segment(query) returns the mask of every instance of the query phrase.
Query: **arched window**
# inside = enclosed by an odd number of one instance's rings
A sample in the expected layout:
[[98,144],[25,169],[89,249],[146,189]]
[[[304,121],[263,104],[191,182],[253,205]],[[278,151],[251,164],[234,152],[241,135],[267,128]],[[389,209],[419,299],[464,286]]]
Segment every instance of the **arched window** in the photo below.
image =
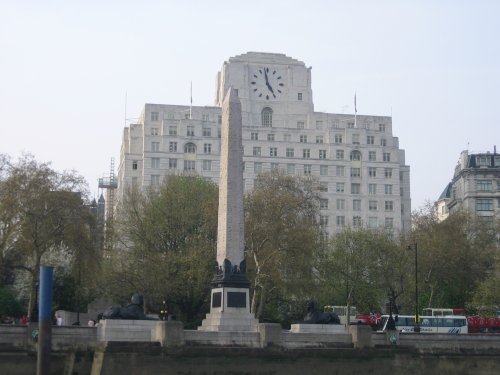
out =
[[265,127],[272,127],[272,118],[273,112],[271,108],[267,107],[263,109],[261,114],[262,120],[262,126]]
[[361,155],[360,151],[356,150],[351,151],[350,160],[355,161],[360,161],[361,159]]
[[184,147],[184,151],[185,153],[194,154],[196,153],[196,147],[194,143],[186,143]]

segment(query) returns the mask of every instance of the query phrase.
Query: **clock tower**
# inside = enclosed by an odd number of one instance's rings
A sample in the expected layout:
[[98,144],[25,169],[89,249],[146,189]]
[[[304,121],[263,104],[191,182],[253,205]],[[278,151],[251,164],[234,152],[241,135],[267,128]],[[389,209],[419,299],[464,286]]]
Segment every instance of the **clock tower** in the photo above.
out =
[[224,93],[231,87],[237,90],[241,103],[243,126],[266,126],[265,119],[266,111],[272,113],[273,121],[272,127],[295,128],[297,121],[307,121],[308,115],[314,112],[311,85],[311,68],[306,67],[304,63],[283,54],[251,52],[230,58],[223,65],[221,71],[217,73],[216,96],[216,105],[221,106]]

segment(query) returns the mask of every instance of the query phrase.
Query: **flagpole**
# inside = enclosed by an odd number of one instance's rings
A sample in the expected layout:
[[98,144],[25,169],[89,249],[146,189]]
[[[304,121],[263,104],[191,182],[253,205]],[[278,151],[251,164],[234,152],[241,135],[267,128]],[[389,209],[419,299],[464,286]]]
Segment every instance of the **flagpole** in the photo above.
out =
[[191,80],[190,91],[190,107],[189,118],[192,119],[192,100],[193,102],[192,95],[192,82]]
[[356,90],[355,92],[354,99],[355,115],[355,122],[354,127],[357,128],[357,112],[356,97]]

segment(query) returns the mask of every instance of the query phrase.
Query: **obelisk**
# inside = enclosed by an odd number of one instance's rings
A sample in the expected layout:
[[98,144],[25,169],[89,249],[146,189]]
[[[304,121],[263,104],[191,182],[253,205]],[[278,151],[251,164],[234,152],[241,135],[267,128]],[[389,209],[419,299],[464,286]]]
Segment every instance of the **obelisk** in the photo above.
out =
[[209,331],[256,331],[258,322],[250,312],[249,291],[249,282],[246,276],[246,265],[244,257],[244,229],[242,135],[242,126],[241,105],[236,89],[229,88],[225,96],[222,107],[221,149],[220,166],[218,220],[217,267],[212,283],[211,298],[211,310],[198,329]]

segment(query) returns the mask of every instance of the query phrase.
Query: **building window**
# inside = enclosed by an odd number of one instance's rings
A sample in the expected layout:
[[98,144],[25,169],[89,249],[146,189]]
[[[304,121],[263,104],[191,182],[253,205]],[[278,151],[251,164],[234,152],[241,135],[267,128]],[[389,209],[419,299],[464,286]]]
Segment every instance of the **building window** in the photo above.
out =
[[307,143],[307,135],[300,135],[299,139],[300,143]]
[[262,126],[265,127],[272,127],[272,120],[273,112],[271,108],[267,107],[263,109],[261,114],[262,122]]
[[177,169],[177,159],[173,158],[170,158],[169,161],[169,169]]
[[184,116],[185,119],[190,119],[190,114],[189,113],[185,113]]
[[319,183],[319,191],[322,192],[328,192],[328,182],[324,181],[323,181]]
[[361,159],[361,155],[360,151],[356,150],[353,150],[350,155],[350,159],[353,161],[360,161]]
[[159,129],[156,127],[152,127],[151,130],[151,135],[154,136],[158,136],[159,134]]
[[320,165],[320,175],[323,176],[327,176],[328,174],[328,166],[326,165]]
[[361,217],[359,216],[354,216],[353,219],[353,227],[357,228],[360,227],[361,227],[362,221],[361,222]]
[[270,151],[269,156],[272,157],[277,157],[277,148],[275,147],[270,147],[269,150]]
[[211,128],[207,127],[204,127],[202,131],[203,136],[208,137],[212,136],[211,135]]
[[325,150],[319,150],[319,159],[326,159],[327,157],[327,151]]
[[310,149],[303,149],[303,158],[307,159],[310,158]]
[[137,170],[138,168],[138,164],[137,160],[133,160],[132,163],[132,168],[133,170]]
[[489,192],[493,190],[493,187],[492,180],[478,180],[476,183],[477,190],[480,191],[484,191]]
[[359,145],[360,143],[359,138],[359,134],[353,134],[352,137],[352,144]]
[[151,175],[151,185],[154,186],[159,186],[160,184],[160,176],[158,175]]
[[476,210],[479,211],[493,211],[493,199],[477,199],[476,202]]
[[267,141],[275,141],[275,134],[271,133],[269,134],[267,134]]
[[316,129],[318,130],[322,130],[323,128],[323,121],[319,120],[317,121],[316,122]]
[[370,195],[374,195],[376,194],[377,186],[376,184],[369,184],[368,187],[368,192]]
[[154,169],[159,169],[160,167],[160,158],[151,158],[151,168]]
[[184,170],[187,171],[195,171],[196,169],[196,162],[193,160],[184,160]]
[[344,150],[336,150],[336,159],[339,160],[343,160],[344,158]]
[[392,168],[385,168],[384,171],[385,178],[392,178]]
[[207,121],[208,123],[209,119],[209,114],[202,114],[202,121]]
[[393,201],[385,201],[385,211],[393,211],[394,207],[394,205]]
[[279,168],[279,163],[271,163],[270,168],[271,166],[271,170],[278,170]]
[[158,121],[159,116],[159,112],[151,112],[151,121]]
[[345,199],[336,199],[336,209],[339,210],[344,210],[345,208]]
[[376,170],[378,170],[374,167],[368,167],[368,173],[369,177],[373,177],[372,178],[376,177]]
[[369,161],[376,161],[376,152],[374,151],[369,151]]
[[190,154],[195,154],[196,152],[196,147],[194,143],[187,143],[184,147],[184,152]]
[[381,146],[385,147],[387,146],[387,142],[385,138],[381,138],[380,143]]
[[384,191],[385,189],[385,195],[392,195],[393,193],[393,185],[389,184],[385,184],[384,189],[385,187]]
[[218,115],[218,119],[217,122],[219,125],[222,124],[222,115]]
[[310,176],[312,173],[312,166],[310,165],[304,165],[304,175],[306,176]]
[[207,154],[211,154],[211,150],[212,150],[211,146],[213,145],[210,144],[204,144],[204,153]]
[[320,215],[319,222],[320,226],[323,227],[327,226],[328,224],[328,216],[324,215]]
[[329,205],[329,203],[328,199],[320,199],[320,209],[328,209]]
[[293,164],[287,164],[287,174],[290,175],[295,175],[295,165]]
[[302,99],[302,94],[303,93],[299,92],[297,98],[300,102]]
[[325,143],[324,142],[324,137],[321,135],[317,136],[316,137],[316,143],[321,144]]
[[287,142],[291,142],[291,134],[286,133],[288,134],[284,134],[284,141]]
[[390,162],[391,160],[391,154],[389,153],[383,153],[383,161],[386,162]]
[[367,144],[369,145],[373,145],[374,143],[374,136],[367,136]]
[[256,132],[252,132],[251,135],[251,140],[255,141],[258,140],[258,133]]
[[169,126],[169,135],[172,136],[176,136],[177,134],[177,126]]
[[370,200],[369,203],[369,211],[377,211],[378,207],[377,201],[373,200]]
[[253,149],[253,156],[261,156],[261,147],[254,146]]
[[351,129],[355,127],[355,123],[353,122],[348,122],[347,125],[349,129]]
[[151,151],[156,152],[158,152],[160,147],[159,148],[160,144],[159,142],[152,142],[151,145]]
[[167,119],[172,120],[175,118],[174,114],[172,113],[167,113]]
[[386,130],[386,128],[385,124],[379,124],[379,131],[381,132],[385,132]]
[[302,121],[298,121],[297,124],[297,129],[304,129],[305,127],[305,123]]
[[336,176],[340,177],[344,177],[345,175],[345,167],[343,166],[336,166]]
[[393,228],[394,219],[389,217],[388,217],[386,218],[385,219],[385,227],[388,228]]
[[361,169],[359,168],[351,168],[350,172],[350,176],[353,177],[359,177],[361,176],[361,172],[360,174]]
[[258,162],[254,163],[254,173],[257,174],[261,173],[262,171],[262,163]]
[[169,152],[177,152],[177,142],[169,142]]
[[192,136],[196,135],[194,133],[194,126],[190,125],[188,125],[187,128],[187,136]]
[[292,148],[287,148],[286,151],[286,157],[294,157],[294,149]]
[[351,194],[360,194],[360,184],[358,183],[352,183],[351,186]]
[[352,201],[353,207],[353,211],[361,211],[361,200],[357,199],[356,199]]
[[378,227],[378,218],[376,217],[369,217],[368,220],[368,227],[373,229]]
[[334,139],[334,143],[337,144],[342,144],[343,142],[343,135],[339,134],[335,134]]
[[336,219],[336,223],[337,227],[345,227],[345,216],[337,216]]
[[206,171],[210,171],[212,170],[211,166],[212,168],[211,160],[203,160],[203,170]]

